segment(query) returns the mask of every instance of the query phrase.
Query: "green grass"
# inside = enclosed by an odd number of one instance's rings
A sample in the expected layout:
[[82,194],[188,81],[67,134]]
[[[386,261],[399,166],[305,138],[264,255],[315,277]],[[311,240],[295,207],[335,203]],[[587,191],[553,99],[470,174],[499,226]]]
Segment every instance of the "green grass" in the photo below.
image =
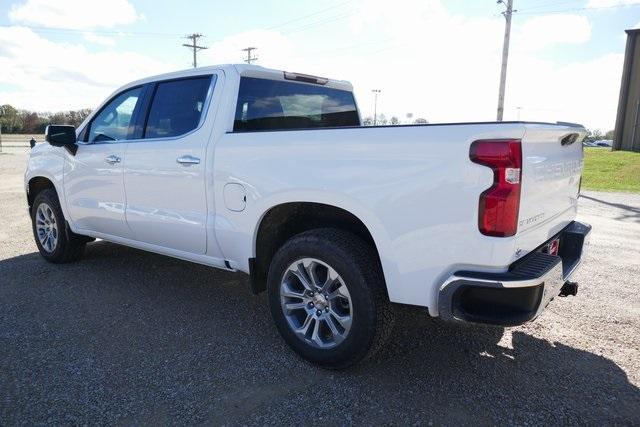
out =
[[591,148],[585,147],[584,152],[584,166],[582,182],[582,189],[609,191],[640,192],[640,153],[624,151],[611,151],[605,148]]

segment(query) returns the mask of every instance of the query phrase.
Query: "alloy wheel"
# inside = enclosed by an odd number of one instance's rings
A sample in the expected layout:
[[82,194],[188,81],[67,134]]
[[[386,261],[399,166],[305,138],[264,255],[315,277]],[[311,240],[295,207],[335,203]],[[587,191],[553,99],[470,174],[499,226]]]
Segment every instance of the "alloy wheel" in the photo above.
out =
[[351,328],[353,313],[352,301],[347,287],[340,275],[329,264],[314,258],[302,258],[290,264],[283,275],[280,286],[280,293],[281,307],[288,324],[297,337],[313,347],[325,349],[334,347],[345,340]]

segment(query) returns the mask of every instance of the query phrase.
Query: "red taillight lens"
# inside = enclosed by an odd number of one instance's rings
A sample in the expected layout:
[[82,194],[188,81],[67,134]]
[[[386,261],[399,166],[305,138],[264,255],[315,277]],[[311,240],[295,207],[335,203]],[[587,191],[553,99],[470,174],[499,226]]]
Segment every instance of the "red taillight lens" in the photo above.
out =
[[520,140],[479,140],[471,143],[470,158],[473,162],[492,168],[494,172],[494,182],[492,186],[481,194],[479,202],[479,229],[481,233],[489,236],[506,237],[515,235],[517,231],[520,197],[520,185],[522,158]]

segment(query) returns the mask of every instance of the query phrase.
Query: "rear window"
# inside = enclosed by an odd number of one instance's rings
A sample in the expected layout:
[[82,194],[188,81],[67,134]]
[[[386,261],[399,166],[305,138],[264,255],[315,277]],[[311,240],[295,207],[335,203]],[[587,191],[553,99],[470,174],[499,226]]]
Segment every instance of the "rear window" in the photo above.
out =
[[351,126],[359,126],[360,122],[352,92],[315,85],[255,78],[243,77],[241,79],[233,131],[254,131]]
[[173,137],[184,134],[194,129],[198,126],[211,80],[211,76],[200,77],[158,83],[151,105],[144,137],[151,138]]

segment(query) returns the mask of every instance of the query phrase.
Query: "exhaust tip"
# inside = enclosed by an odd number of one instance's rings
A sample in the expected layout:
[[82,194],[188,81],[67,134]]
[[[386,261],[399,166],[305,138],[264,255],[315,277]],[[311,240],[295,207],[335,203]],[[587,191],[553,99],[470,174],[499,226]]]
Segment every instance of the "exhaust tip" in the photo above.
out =
[[559,296],[563,297],[570,296],[576,296],[578,291],[578,283],[576,282],[566,281],[563,285],[560,291]]

